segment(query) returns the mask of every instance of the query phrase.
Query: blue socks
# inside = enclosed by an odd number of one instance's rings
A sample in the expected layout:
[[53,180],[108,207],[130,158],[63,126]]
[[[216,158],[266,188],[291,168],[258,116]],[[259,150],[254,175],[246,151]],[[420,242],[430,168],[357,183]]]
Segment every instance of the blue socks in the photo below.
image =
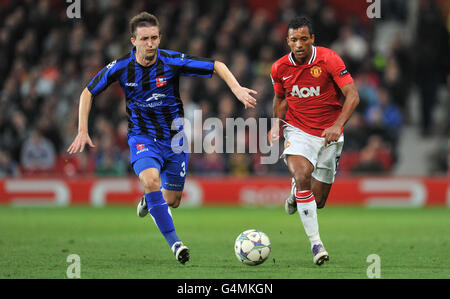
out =
[[146,193],[145,196],[149,212],[161,233],[162,233],[171,248],[175,242],[180,241],[175,231],[172,217],[170,214],[169,208],[167,204],[164,199],[161,191],[154,191],[156,192]]

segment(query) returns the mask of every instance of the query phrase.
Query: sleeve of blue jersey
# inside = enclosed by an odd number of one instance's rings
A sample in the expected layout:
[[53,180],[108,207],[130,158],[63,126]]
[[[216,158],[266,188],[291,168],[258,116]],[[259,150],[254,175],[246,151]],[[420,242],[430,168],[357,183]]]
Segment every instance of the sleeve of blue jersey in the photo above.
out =
[[214,59],[193,56],[175,51],[169,50],[161,50],[165,53],[164,55],[167,60],[168,64],[172,67],[178,69],[180,75],[185,76],[211,77],[214,72]]
[[95,96],[102,92],[104,90],[111,84],[118,79],[123,70],[124,69],[120,67],[120,63],[116,63],[116,61],[113,61],[97,73],[87,86],[88,90]]
[[180,72],[182,76],[210,77],[214,74],[214,60],[212,59],[200,57],[191,56],[186,54],[182,54],[181,58],[182,66]]

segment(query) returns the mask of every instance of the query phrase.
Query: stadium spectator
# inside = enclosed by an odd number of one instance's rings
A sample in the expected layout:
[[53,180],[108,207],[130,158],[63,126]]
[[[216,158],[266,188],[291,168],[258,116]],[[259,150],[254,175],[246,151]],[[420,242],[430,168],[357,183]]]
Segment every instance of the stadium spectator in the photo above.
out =
[[75,156],[64,153],[61,156],[58,162],[58,173],[69,177],[84,176],[89,176],[94,175],[95,171],[95,163],[92,153],[85,151]]
[[386,159],[386,150],[383,146],[383,143],[380,137],[374,135],[369,138],[368,144],[362,150],[359,156],[359,160],[355,166],[351,169],[351,173],[354,174],[364,175],[365,174],[381,174],[390,168],[390,161]]
[[357,152],[361,149],[366,145],[368,136],[366,132],[367,132],[367,128],[364,119],[363,115],[359,112],[355,112],[351,118],[350,118],[345,127],[345,146],[346,152]]
[[207,176],[209,177],[214,176],[220,176],[225,174],[226,168],[226,164],[225,160],[224,155],[214,152],[206,154],[192,154],[189,161],[189,165],[188,169],[190,169],[198,175]]
[[20,111],[14,111],[11,116],[9,120],[5,125],[2,136],[3,147],[9,151],[11,157],[15,162],[19,163],[20,159],[20,153],[23,142],[27,139],[29,129],[29,125],[27,120],[24,114]]
[[234,176],[239,177],[245,177],[250,175],[251,171],[251,161],[248,155],[247,155],[240,153],[231,153],[228,161],[229,173]]
[[403,115],[407,114],[407,99],[409,94],[408,89],[409,83],[405,77],[406,77],[400,70],[397,60],[393,57],[388,57],[385,71],[382,78],[382,84],[386,87],[387,91],[391,96],[393,100],[393,103],[400,108]]
[[369,127],[369,131],[377,132],[377,134],[381,133],[385,140],[389,142],[395,146],[398,140],[399,129],[400,129],[403,121],[402,114],[399,108],[393,103],[387,90],[383,88],[379,88],[377,93],[378,95],[377,102],[370,104],[367,108],[365,114],[365,119]]
[[367,54],[368,54],[369,48],[367,41],[362,37],[355,32],[352,27],[347,25],[340,28],[339,37],[331,44],[331,48],[335,51],[346,61],[348,61],[346,64],[351,71],[356,70],[358,65],[362,63],[363,59],[365,59]]
[[416,81],[419,87],[421,104],[421,113],[422,136],[427,137],[434,133],[433,126],[432,114],[437,101],[437,93],[440,81],[443,81],[448,72],[450,51],[449,46],[449,34],[444,25],[440,17],[440,12],[438,7],[434,1],[421,1],[420,6],[421,12],[418,17],[418,22],[415,42],[414,47],[417,51],[413,52],[416,63]]
[[18,165],[10,157],[8,152],[1,150],[0,151],[0,177],[17,177],[20,173],[20,171]]
[[56,155],[54,147],[52,143],[46,138],[37,130],[32,130],[29,137],[25,141],[21,150],[21,158],[20,162],[22,167],[25,174],[49,174],[54,168],[56,164]]

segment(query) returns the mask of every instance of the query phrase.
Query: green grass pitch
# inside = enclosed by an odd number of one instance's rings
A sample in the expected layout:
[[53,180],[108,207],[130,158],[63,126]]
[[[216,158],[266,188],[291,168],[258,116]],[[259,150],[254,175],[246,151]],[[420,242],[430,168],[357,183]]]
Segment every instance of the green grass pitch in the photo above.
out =
[[[150,217],[137,218],[135,206],[44,208],[40,207],[32,208],[0,206],[0,278],[66,278],[66,271],[70,264],[66,259],[71,254],[79,255],[81,262],[81,278],[114,278],[255,279],[328,278],[367,278],[366,270],[372,264],[366,260],[369,255],[376,254],[380,257],[380,268],[381,278],[450,278],[450,210],[446,208],[398,209],[384,209],[330,206],[318,212],[321,237],[330,255],[330,261],[320,267],[313,264],[309,245],[298,215],[287,215],[282,207],[181,207],[172,211],[178,235],[191,250],[191,261],[184,265],[178,263]],[[259,266],[249,266],[239,263],[234,254],[234,240],[240,232],[251,228],[260,229],[271,238],[272,250],[268,260]]]

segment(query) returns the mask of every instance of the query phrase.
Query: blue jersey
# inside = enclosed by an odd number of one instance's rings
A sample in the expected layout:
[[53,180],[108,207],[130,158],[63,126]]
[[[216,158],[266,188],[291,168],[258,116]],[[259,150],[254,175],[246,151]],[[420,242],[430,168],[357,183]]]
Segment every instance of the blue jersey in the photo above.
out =
[[210,59],[195,57],[169,50],[158,49],[156,62],[148,67],[142,66],[136,61],[135,54],[136,50],[134,46],[128,54],[112,62],[97,73],[87,86],[88,90],[95,96],[99,94],[112,83],[118,80],[125,94],[128,119],[128,137],[144,135],[161,140],[167,140],[183,130],[181,124],[172,128],[172,123],[175,119],[184,117],[183,103],[180,98],[179,87],[179,76],[190,76],[211,77],[214,71],[214,61]]

